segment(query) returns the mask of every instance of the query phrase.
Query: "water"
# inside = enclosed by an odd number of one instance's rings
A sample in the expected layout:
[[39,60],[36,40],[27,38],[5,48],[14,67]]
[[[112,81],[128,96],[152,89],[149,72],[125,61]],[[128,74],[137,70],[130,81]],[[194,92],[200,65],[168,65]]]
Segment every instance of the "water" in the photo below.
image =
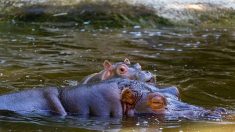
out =
[[[143,69],[148,70],[157,75],[157,84],[164,86],[176,85],[179,88],[181,97],[184,102],[204,107],[210,109],[218,107],[224,107],[234,114],[235,100],[235,92],[234,88],[235,84],[235,28],[214,28],[204,29],[178,28],[170,28],[144,29],[137,25],[132,28],[118,29],[102,28],[104,29],[79,28],[73,23],[21,23],[12,21],[5,23],[0,23],[0,93],[13,92],[31,88],[49,86],[56,86],[60,87],[77,85],[82,78],[87,75],[101,70],[103,61],[107,59],[113,62],[122,61],[125,57],[129,58],[131,62],[137,62],[141,64]],[[176,119],[166,120],[161,117],[142,117],[119,119],[101,119],[93,118],[87,119],[72,117],[63,118],[55,117],[31,117],[9,114],[0,117],[0,131],[76,131],[102,130],[117,131],[218,131],[235,131],[235,121],[234,117],[220,121],[207,121],[203,120],[195,121],[182,120]]]

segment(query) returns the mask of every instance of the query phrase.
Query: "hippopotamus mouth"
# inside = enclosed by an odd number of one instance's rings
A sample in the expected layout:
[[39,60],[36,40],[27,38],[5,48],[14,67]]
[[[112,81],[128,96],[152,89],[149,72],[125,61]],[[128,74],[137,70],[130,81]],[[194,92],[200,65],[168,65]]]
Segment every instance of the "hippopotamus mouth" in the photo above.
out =
[[[128,91],[124,89],[121,94],[122,94],[121,100],[123,115],[129,116],[133,116],[134,114],[134,110],[135,106],[137,103],[142,97],[142,92],[141,92],[134,90],[128,90]],[[124,90],[125,92],[125,93],[123,92]]]
[[136,105],[125,103],[122,104],[123,111],[123,115],[130,116],[131,116],[130,112],[131,114],[134,109],[134,106]]

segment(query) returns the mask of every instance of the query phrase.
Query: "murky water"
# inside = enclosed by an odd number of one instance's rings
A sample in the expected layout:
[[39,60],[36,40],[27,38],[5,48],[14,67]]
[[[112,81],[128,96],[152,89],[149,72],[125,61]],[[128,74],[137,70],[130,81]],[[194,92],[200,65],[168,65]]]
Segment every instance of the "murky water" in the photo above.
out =
[[[107,59],[113,62],[122,61],[126,56],[133,62],[139,62],[143,68],[156,74],[158,84],[162,86],[174,85],[178,87],[183,101],[192,104],[208,108],[223,107],[234,113],[235,101],[235,67],[235,28],[223,29],[206,29],[172,28],[144,29],[137,26],[130,29],[83,29],[77,28],[75,23],[17,23],[13,21],[12,22],[0,24],[0,94],[31,88],[47,86],[56,86],[61,87],[71,85],[77,85],[82,78],[87,75],[101,70],[103,61]],[[77,131],[100,130],[125,131],[231,131],[235,131],[235,119],[221,121],[217,122],[211,121],[165,120],[160,117],[142,117],[123,119],[95,119],[97,118],[86,119],[71,117],[64,119],[57,117],[24,117],[15,115],[0,116],[0,131],[19,131],[23,130],[28,131]]]

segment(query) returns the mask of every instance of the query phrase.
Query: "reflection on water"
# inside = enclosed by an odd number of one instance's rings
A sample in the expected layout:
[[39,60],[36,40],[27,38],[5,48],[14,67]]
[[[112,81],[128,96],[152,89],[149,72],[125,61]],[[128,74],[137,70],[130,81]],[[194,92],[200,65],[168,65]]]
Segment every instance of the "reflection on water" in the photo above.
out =
[[[57,25],[49,23],[10,23],[0,23],[0,94],[30,88],[48,86],[56,86],[61,87],[69,85],[76,85],[84,76],[98,71],[102,69],[102,63],[106,58],[113,62],[120,61],[127,57],[134,62],[139,62],[143,68],[153,72],[157,77],[157,81],[159,85],[174,85],[178,87],[183,101],[208,108],[223,107],[228,109],[234,114],[235,98],[234,82],[235,76],[235,31],[233,28],[227,29],[200,29],[178,28],[143,29],[137,25],[131,29],[125,29],[121,30],[105,28],[106,29],[80,29],[71,23],[62,23]],[[233,118],[219,122],[176,120],[162,121],[158,118],[152,117],[140,117],[133,119],[114,120],[102,119],[83,119],[71,117],[64,119],[56,117],[40,117],[32,118],[13,116],[13,118],[1,117],[1,121],[0,130],[38,130],[64,131],[77,129],[84,130],[90,129],[95,130],[100,130],[107,129],[115,131],[123,130],[134,131],[160,131],[164,130],[175,131],[227,131],[235,129],[234,125],[235,119]]]

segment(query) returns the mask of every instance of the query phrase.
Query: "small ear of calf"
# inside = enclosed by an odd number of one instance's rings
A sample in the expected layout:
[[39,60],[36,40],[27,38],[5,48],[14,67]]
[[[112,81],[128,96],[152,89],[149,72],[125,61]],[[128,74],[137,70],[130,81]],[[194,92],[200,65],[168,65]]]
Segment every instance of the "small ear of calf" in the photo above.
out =
[[112,63],[107,60],[106,59],[103,63],[104,70],[111,70],[112,68]]
[[129,59],[127,58],[125,58],[124,61],[125,64],[131,64]]
[[101,77],[101,80],[105,80],[112,76],[112,73],[113,67],[112,63],[107,60],[106,60],[103,62],[104,72]]

